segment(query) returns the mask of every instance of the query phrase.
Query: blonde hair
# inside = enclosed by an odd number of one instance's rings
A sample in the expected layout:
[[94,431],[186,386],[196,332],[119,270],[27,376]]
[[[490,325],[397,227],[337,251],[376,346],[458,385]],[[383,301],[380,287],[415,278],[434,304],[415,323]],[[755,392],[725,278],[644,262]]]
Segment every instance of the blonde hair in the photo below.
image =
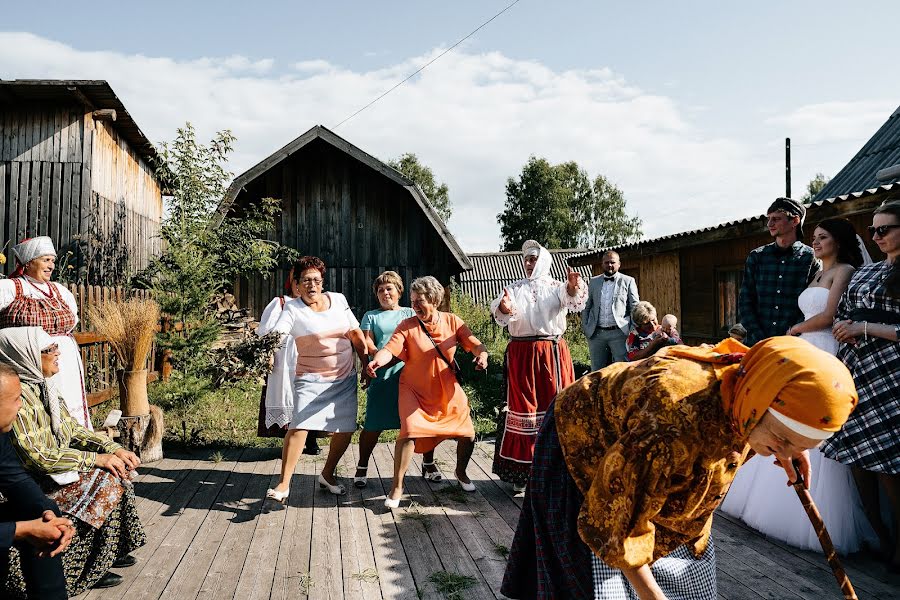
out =
[[377,295],[379,286],[389,284],[393,284],[397,290],[398,294],[402,294],[404,290],[403,280],[397,272],[391,270],[387,270],[376,277],[372,285],[373,293]]
[[631,314],[631,318],[635,325],[640,326],[646,324],[651,320],[651,316],[656,316],[656,309],[649,301],[640,301],[634,307]]
[[670,322],[673,327],[676,326],[677,322],[677,318],[675,315],[671,314],[667,314],[662,317],[662,318],[660,322],[661,324],[665,324],[666,322]]

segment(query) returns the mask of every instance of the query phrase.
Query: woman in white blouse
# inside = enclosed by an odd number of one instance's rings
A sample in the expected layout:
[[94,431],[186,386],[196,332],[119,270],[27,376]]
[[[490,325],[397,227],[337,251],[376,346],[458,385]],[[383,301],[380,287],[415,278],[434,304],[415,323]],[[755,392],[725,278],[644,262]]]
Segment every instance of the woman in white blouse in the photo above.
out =
[[51,281],[57,255],[51,238],[43,236],[24,240],[13,248],[18,265],[11,278],[0,280],[0,328],[34,326],[43,328],[59,346],[59,372],[55,377],[55,383],[70,415],[84,427],[93,431],[87,404],[83,379],[83,364],[78,346],[72,334],[78,322],[78,308],[74,295],[62,285]]

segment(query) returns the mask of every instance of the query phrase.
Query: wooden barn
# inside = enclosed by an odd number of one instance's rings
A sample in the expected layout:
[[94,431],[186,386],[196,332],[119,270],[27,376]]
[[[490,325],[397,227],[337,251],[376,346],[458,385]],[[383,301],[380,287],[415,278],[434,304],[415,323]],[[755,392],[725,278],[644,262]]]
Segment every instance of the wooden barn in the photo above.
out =
[[[472,265],[471,270],[462,273],[458,276],[461,291],[474,299],[477,304],[489,305],[501,292],[505,286],[524,277],[522,252],[517,251],[509,252],[475,253],[466,254]],[[585,249],[548,249],[552,257],[551,277],[564,282],[567,275],[567,259],[575,255],[584,254],[590,251]],[[586,279],[591,276],[591,266],[582,266],[575,269]]]
[[[616,248],[621,258],[621,271],[637,279],[640,297],[653,303],[659,314],[674,313],[679,319],[681,333],[688,343],[713,342],[724,337],[729,327],[738,321],[737,303],[746,257],[752,249],[772,241],[765,227],[765,214],[707,228],[670,235]],[[873,261],[885,258],[865,232],[871,221],[872,211],[886,199],[900,197],[900,111],[899,108],[839,173],[834,176],[808,206],[806,233],[808,237],[817,222],[830,217],[840,216],[849,219],[865,240]],[[595,275],[601,272],[602,250],[570,257],[569,264],[576,266],[591,266]]]
[[[281,200],[282,212],[275,231],[269,237],[306,254],[322,257],[327,266],[325,289],[344,293],[358,318],[367,310],[378,307],[370,285],[378,274],[387,269],[398,271],[407,284],[418,276],[433,275],[446,286],[460,272],[471,269],[470,262],[420,188],[397,171],[322,126],[315,126],[235,179],[219,208],[219,223],[226,214],[240,215],[241,208],[268,196]],[[257,277],[236,282],[234,292],[240,306],[249,308],[257,317],[272,298],[279,293],[288,270],[284,267],[267,279]],[[402,302],[408,306],[408,288]]]
[[[49,235],[60,253],[60,266],[73,266],[61,277],[86,283],[108,285],[121,283],[129,274],[146,266],[150,257],[159,253],[159,229],[162,212],[161,184],[154,171],[155,150],[106,81],[42,80],[0,80],[0,223],[3,252],[10,257],[12,245],[25,237]],[[9,273],[15,264],[11,257],[4,269]]]

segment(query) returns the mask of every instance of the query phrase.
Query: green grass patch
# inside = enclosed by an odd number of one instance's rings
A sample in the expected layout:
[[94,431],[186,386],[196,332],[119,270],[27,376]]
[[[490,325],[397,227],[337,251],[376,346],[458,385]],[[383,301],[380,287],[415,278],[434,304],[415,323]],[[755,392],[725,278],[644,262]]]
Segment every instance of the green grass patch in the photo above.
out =
[[449,600],[462,600],[464,591],[475,586],[477,581],[474,577],[452,573],[445,571],[439,571],[430,575],[428,579],[435,587],[436,591]]
[[494,551],[500,556],[504,559],[508,558],[510,551],[508,547],[502,544],[496,543],[494,546]]
[[361,581],[368,583],[374,583],[379,580],[379,576],[378,571],[374,568],[370,567],[358,573],[354,573],[351,577],[356,580]]

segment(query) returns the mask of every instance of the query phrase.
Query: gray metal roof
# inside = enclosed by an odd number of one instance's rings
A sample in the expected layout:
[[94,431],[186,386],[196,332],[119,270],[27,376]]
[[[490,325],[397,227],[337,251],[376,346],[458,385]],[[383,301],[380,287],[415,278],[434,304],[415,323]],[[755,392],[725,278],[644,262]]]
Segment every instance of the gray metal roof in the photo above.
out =
[[89,110],[104,109],[116,109],[116,119],[113,126],[128,142],[132,148],[154,168],[157,155],[156,149],[140,129],[106,80],[49,80],[27,79],[5,80],[0,79],[0,105],[39,102],[65,102],[85,105]]
[[[689,238],[699,234],[759,221],[764,224],[767,215],[763,214],[727,222],[713,226],[671,234],[626,245],[587,251],[570,255],[566,260],[575,268],[591,264],[608,250],[624,251],[637,250],[647,250],[655,244],[680,238]],[[897,182],[821,200],[815,200],[806,206],[813,208],[842,202],[900,189],[900,182]],[[694,245],[686,239],[682,247]]]
[[878,181],[875,172],[900,164],[900,108],[898,108],[881,127],[863,146],[857,153],[823,188],[813,199],[815,201],[861,191],[883,185],[900,181],[900,176]]
[[[488,304],[500,294],[504,286],[523,278],[522,252],[518,251],[510,252],[478,253],[466,254],[472,265],[472,270],[460,273],[459,277],[461,290],[469,295],[479,304]],[[558,280],[565,280],[567,271],[567,259],[571,256],[586,253],[586,249],[554,249],[549,251],[552,257],[551,276]],[[591,266],[575,267],[582,277],[591,277]]]

